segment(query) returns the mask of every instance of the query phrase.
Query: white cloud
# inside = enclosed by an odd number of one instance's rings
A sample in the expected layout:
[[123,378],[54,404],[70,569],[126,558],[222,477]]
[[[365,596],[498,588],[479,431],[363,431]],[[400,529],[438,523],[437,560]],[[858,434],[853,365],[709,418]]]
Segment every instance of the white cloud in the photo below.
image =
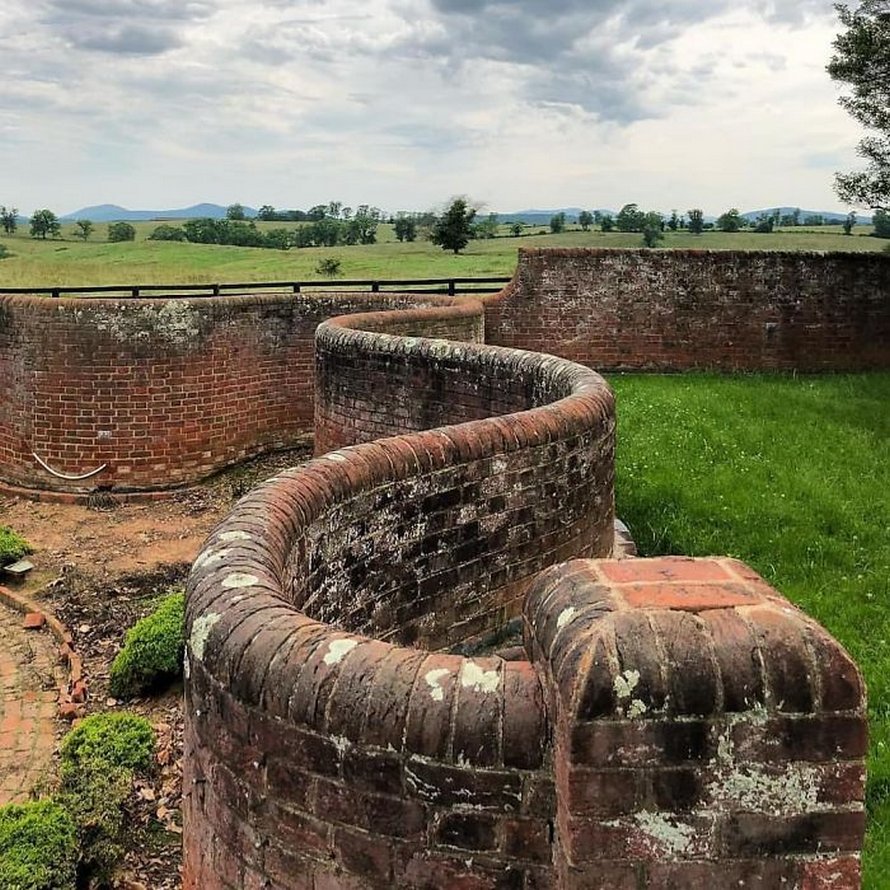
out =
[[0,9],[0,43],[5,75],[0,110],[0,163],[7,174],[0,203],[71,210],[86,203],[110,202],[156,208],[208,200],[303,207],[338,197],[351,205],[364,201],[390,209],[427,207],[463,191],[501,210],[557,205],[616,206],[631,200],[662,209],[700,205],[713,213],[730,206],[787,203],[822,209],[835,208],[831,170],[855,164],[856,127],[835,104],[836,90],[824,71],[836,25],[819,0],[758,0],[742,5],[724,0],[555,0],[545,5],[527,0],[216,0],[7,0]]

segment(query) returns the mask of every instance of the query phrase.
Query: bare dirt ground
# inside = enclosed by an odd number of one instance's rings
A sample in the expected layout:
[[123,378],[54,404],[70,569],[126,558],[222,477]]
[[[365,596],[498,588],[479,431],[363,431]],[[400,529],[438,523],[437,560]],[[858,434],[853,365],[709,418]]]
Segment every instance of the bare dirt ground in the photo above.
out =
[[254,460],[165,501],[136,504],[101,503],[94,507],[38,503],[0,496],[0,522],[13,528],[33,545],[35,568],[22,590],[46,602],[72,632],[77,650],[82,655],[89,688],[86,713],[125,708],[148,717],[158,733],[157,768],[151,780],[137,782],[128,805],[134,827],[115,886],[121,890],[177,890],[180,886],[182,711],[181,687],[168,689],[155,696],[122,703],[108,696],[108,670],[126,631],[135,621],[149,612],[160,596],[184,584],[188,569],[209,532],[239,498],[257,482],[306,459],[310,451],[306,448]]

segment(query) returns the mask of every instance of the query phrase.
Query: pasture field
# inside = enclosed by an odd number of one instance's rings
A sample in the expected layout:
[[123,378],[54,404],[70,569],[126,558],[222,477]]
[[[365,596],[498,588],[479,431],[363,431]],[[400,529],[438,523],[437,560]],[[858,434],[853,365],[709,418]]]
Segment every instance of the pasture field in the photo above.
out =
[[[136,242],[106,243],[107,226],[98,223],[92,239],[85,243],[73,238],[73,225],[65,224],[62,239],[34,240],[25,231],[0,239],[11,255],[0,261],[0,288],[105,284],[154,284],[263,281],[268,280],[309,280],[323,278],[315,269],[321,259],[332,257],[341,261],[339,278],[400,278],[509,275],[514,271],[518,247],[639,247],[642,239],[639,234],[568,231],[559,235],[537,234],[472,241],[459,256],[444,251],[426,241],[399,244],[388,225],[378,228],[378,244],[280,250],[145,240],[158,223],[136,223]],[[802,228],[770,234],[706,232],[700,236],[667,232],[663,249],[881,251],[890,241],[867,237],[870,227],[862,227],[851,237],[844,236],[838,227],[808,230]],[[301,223],[259,223],[259,228],[294,227]],[[540,227],[530,227],[526,232],[541,232]]]
[[642,554],[728,554],[744,560],[839,639],[858,662],[868,683],[870,742],[868,795],[869,827],[865,858],[865,888],[890,888],[890,373],[793,377],[765,375],[611,375],[610,380],[618,396],[617,513],[629,524]]

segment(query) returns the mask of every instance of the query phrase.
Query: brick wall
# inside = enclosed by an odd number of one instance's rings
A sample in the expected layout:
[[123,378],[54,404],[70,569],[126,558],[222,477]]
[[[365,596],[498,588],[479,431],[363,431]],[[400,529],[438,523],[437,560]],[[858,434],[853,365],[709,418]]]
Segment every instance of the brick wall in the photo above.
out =
[[694,368],[761,370],[854,370],[890,367],[890,257],[878,254],[845,253],[613,250],[522,250],[510,293],[487,307],[487,342],[558,355],[600,369],[680,370]]
[[[592,371],[557,360],[464,343],[449,366],[484,388],[487,375],[538,378],[538,388],[516,387],[509,400],[512,413],[342,448],[270,480],[249,494],[209,538],[189,581],[188,619],[185,885],[190,888],[545,887],[550,883],[554,805],[552,772],[545,761],[548,735],[539,677],[529,662],[454,655],[440,650],[498,625],[520,610],[530,579],[544,567],[576,555],[607,555],[612,543],[613,402],[606,384]],[[344,321],[319,329],[320,348],[348,340],[357,364],[341,366],[333,359],[321,374],[333,404],[338,370],[345,382],[364,380],[365,403],[352,405],[355,417],[397,405],[398,366],[378,378],[364,373],[386,355],[405,356],[418,397],[436,387],[439,371],[429,362],[433,342],[357,330]],[[376,316],[367,326],[385,328],[386,317]]]
[[[89,491],[100,485],[120,490],[162,488],[196,481],[217,469],[264,451],[288,446],[312,432],[314,329],[329,316],[374,306],[401,307],[437,302],[435,297],[333,294],[228,297],[219,299],[133,300],[119,301],[0,296],[0,481],[34,488],[67,491]],[[59,480],[40,467],[32,452],[62,473],[79,476],[106,464],[108,469],[84,482]]]

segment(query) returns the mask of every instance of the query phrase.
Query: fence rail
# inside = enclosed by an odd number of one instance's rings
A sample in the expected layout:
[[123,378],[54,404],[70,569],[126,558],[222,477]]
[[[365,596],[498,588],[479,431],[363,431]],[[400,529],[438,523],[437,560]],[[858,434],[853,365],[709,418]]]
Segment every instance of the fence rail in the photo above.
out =
[[510,281],[511,277],[457,277],[444,279],[359,279],[226,283],[156,285],[158,284],[39,287],[35,288],[5,287],[0,283],[0,294],[49,295],[55,299],[67,295],[79,295],[120,294],[135,298],[150,294],[162,296],[197,297],[217,296],[262,290],[289,291],[296,294],[306,290],[336,290],[370,288],[370,292],[377,293],[407,288],[418,289],[426,293],[438,293],[451,295],[481,293],[490,293],[494,288],[485,285],[503,286]]

